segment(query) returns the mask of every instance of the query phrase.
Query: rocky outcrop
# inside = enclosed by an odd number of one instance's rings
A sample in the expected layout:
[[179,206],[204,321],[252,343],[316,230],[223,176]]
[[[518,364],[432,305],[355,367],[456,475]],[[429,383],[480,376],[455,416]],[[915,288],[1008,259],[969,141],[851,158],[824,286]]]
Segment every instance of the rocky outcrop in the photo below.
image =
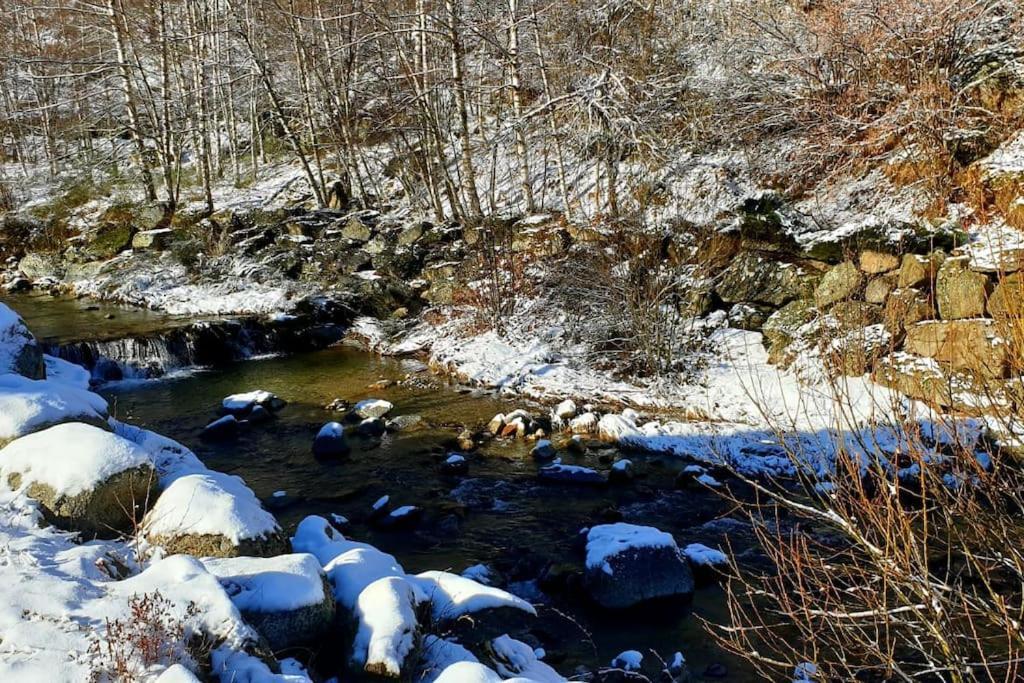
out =
[[813,270],[800,264],[780,261],[777,257],[749,252],[743,252],[735,258],[719,277],[715,292],[722,301],[728,303],[754,303],[781,306],[795,299],[806,298],[812,294],[819,275]]

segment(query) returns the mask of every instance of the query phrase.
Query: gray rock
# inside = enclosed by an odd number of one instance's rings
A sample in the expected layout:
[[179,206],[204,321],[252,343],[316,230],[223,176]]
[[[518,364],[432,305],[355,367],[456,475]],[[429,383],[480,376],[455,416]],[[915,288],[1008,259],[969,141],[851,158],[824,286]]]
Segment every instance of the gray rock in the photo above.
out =
[[988,296],[991,291],[991,284],[987,276],[970,270],[968,257],[947,258],[939,269],[935,284],[935,295],[940,317],[944,320],[955,320],[982,317],[985,313]]
[[237,418],[233,415],[229,414],[215,420],[207,425],[200,434],[201,438],[212,440],[221,440],[233,437],[238,434],[240,424]]
[[343,457],[349,454],[350,449],[346,439],[342,425],[336,422],[331,422],[324,425],[315,438],[312,447],[313,455],[318,458],[330,458]]
[[[689,598],[694,590],[694,579],[688,562],[674,541],[658,537],[668,542],[656,544],[631,543],[633,530],[640,529],[645,536],[658,531],[654,529],[624,524],[594,526],[587,535],[587,564],[584,580],[587,591],[595,602],[606,608],[627,608],[650,600],[670,598]],[[601,552],[599,546],[610,538],[614,545],[621,545],[623,549],[617,551]]]
[[12,372],[31,379],[45,379],[46,374],[42,348],[28,329],[23,320],[12,310],[0,303],[0,374]]

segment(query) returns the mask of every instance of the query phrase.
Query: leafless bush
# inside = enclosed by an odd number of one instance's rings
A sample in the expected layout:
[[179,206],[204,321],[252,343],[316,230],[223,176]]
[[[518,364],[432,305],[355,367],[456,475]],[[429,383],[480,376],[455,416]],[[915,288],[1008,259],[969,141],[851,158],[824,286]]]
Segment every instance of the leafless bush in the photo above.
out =
[[1000,106],[991,95],[992,88],[1004,87],[1024,49],[1021,33],[1021,4],[1004,0],[955,1],[943,0],[824,0],[806,3],[765,0],[748,4],[730,30],[735,72],[733,87],[722,88],[723,98],[719,111],[723,125],[751,143],[781,137],[799,139],[786,163],[796,182],[845,171],[864,163],[893,158],[892,174],[899,183],[917,183],[933,191],[942,204],[955,191],[956,172],[989,150],[1014,130],[1024,112]]
[[[603,228],[604,232],[598,242],[573,252],[560,267],[561,278],[554,288],[561,300],[560,304],[570,315],[570,332],[589,349],[597,363],[626,374],[642,376],[660,376],[678,372],[685,351],[695,351],[700,337],[692,333],[684,283],[676,270],[664,258],[664,240],[661,235],[649,233],[634,222],[622,221]],[[687,364],[693,364],[693,357],[688,357]]]
[[[911,681],[1018,681],[1024,674],[1024,523],[1024,477],[1017,455],[992,441],[981,426],[956,417],[918,419],[894,404],[878,414],[900,416],[881,419],[869,429],[853,430],[839,425],[822,439],[836,454],[831,480],[825,483],[807,467],[808,455],[780,425],[777,436],[800,476],[793,482],[748,481],[758,494],[756,503],[735,501],[746,509],[772,570],[757,570],[735,564],[727,588],[730,622],[709,628],[725,647],[748,660],[771,680],[779,680],[807,661],[817,666],[818,680]],[[1005,384],[979,373],[972,379],[990,422],[1005,432],[1019,427],[1020,409],[1005,402]],[[851,415],[852,400],[840,378],[832,384],[838,414]],[[1007,339],[1020,339],[1020,320],[1002,321]],[[1013,374],[1018,376],[1024,368],[1015,356]]]
[[120,619],[106,621],[104,629],[95,635],[90,646],[90,654],[93,659],[91,677],[94,682],[129,683],[146,679],[148,668],[158,664],[169,666],[177,663],[194,665],[195,655],[203,648],[188,630],[187,622],[199,613],[198,606],[190,602],[183,613],[175,612],[172,603],[158,591],[134,596],[128,601],[129,612]]

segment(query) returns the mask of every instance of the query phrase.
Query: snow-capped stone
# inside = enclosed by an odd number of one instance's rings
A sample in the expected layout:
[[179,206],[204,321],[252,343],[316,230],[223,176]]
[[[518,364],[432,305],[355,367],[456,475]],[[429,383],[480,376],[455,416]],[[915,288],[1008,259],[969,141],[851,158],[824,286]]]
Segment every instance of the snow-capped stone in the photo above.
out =
[[200,557],[271,556],[286,553],[286,546],[275,518],[263,508],[255,495],[240,478],[221,473],[209,471],[204,473],[191,474],[175,479],[162,493],[143,521],[142,530],[148,541],[163,548],[169,553],[184,553]]
[[374,418],[382,418],[390,412],[394,408],[393,404],[385,400],[379,399],[369,399],[358,402],[354,407],[353,411],[358,417],[363,419]]
[[671,535],[652,527],[616,523],[592,527],[587,533],[585,582],[592,599],[605,608],[625,608],[655,598],[692,595],[694,585],[693,577],[688,564]]
[[232,414],[228,414],[217,419],[205,426],[200,434],[201,438],[212,440],[220,440],[230,438],[237,434],[239,430],[240,424],[237,418]]
[[284,407],[285,402],[274,394],[264,390],[255,390],[253,391],[230,395],[224,398],[222,402],[222,408],[225,412],[240,416],[245,416],[256,407],[260,406],[271,411],[277,411]]
[[395,558],[367,544],[348,540],[325,519],[318,516],[309,516],[300,523],[292,540],[293,551],[313,554],[321,564],[333,588],[339,607],[350,611],[354,608],[359,595],[368,585],[381,578],[389,576],[404,576],[404,570]]
[[16,374],[0,375],[0,446],[17,438],[59,424],[70,422],[81,422],[107,429],[108,410],[106,401],[95,393],[53,380],[32,380]]
[[570,399],[566,399],[556,406],[553,411],[553,415],[558,419],[564,422],[567,422],[576,416],[578,409],[576,403]]
[[548,461],[554,459],[556,455],[555,449],[550,440],[544,439],[540,439],[536,444],[531,451],[531,456],[537,460],[544,461]]
[[9,307],[0,302],[0,374],[13,373],[32,379],[46,379],[46,371],[41,348],[21,318]]
[[459,662],[478,663],[479,661],[473,653],[455,641],[442,638],[435,635],[427,635],[423,637],[416,669],[412,679],[418,683],[436,683],[437,678],[449,667]]
[[203,562],[206,569],[215,575],[245,619],[266,638],[272,649],[279,650],[309,642],[326,632],[335,617],[335,602],[319,563],[314,556],[305,553],[284,555],[271,558],[238,557],[228,558],[206,558]]
[[451,453],[442,464],[441,469],[442,474],[453,476],[465,475],[468,471],[468,462],[463,454]]
[[594,433],[597,429],[599,420],[596,414],[592,412],[586,412],[572,419],[569,424],[570,431],[574,434],[587,434]]
[[81,390],[89,390],[91,380],[91,373],[83,367],[60,358],[44,354],[44,361],[46,368],[46,377],[53,382],[66,385]]
[[634,473],[633,462],[628,459],[622,459],[614,462],[609,472],[609,482],[615,484],[623,484],[632,481]]
[[389,576],[374,581],[361,591],[356,601],[354,613],[358,625],[352,651],[352,663],[370,674],[390,678],[398,678],[407,670],[406,663],[418,639],[417,606],[426,599],[416,585],[400,577]]
[[132,442],[93,426],[80,423],[65,423],[19,438],[0,450],[0,479],[13,488],[23,487],[28,496],[39,501],[44,517],[60,528],[102,535],[131,530],[136,517],[141,517],[146,507],[155,497],[156,473],[147,453]]
[[639,671],[642,665],[643,657],[642,653],[636,650],[627,650],[617,655],[611,662],[612,667],[621,669],[627,671]]
[[728,557],[722,551],[714,549],[699,543],[693,543],[688,545],[683,549],[683,553],[689,562],[694,575],[699,581],[706,582],[716,578],[720,572],[727,569],[729,565]]
[[328,422],[320,429],[313,442],[312,450],[315,457],[322,458],[342,457],[349,454],[350,449],[345,437],[344,428],[339,422]]
[[530,603],[505,591],[478,583],[466,577],[444,571],[428,571],[409,578],[426,596],[430,603],[433,623],[458,635],[461,643],[481,642],[515,630],[516,625],[525,624],[527,619],[536,616],[536,611]]

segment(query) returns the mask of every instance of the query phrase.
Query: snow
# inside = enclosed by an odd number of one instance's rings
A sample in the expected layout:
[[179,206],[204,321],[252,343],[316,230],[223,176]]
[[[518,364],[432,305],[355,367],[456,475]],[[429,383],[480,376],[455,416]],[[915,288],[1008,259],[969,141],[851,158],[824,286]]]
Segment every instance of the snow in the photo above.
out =
[[1024,232],[1007,225],[1001,219],[977,227],[970,232],[968,244],[963,247],[963,251],[969,256],[971,268],[978,271],[1001,274],[1018,270],[1024,261]]
[[640,430],[636,427],[635,422],[622,415],[607,414],[602,416],[598,422],[597,430],[598,434],[601,438],[617,442],[641,434]]
[[105,400],[97,394],[54,380],[33,380],[14,374],[0,375],[0,443],[10,440],[54,424],[76,420],[96,423],[106,421],[108,408]]
[[433,618],[437,621],[451,621],[486,609],[507,608],[517,609],[534,616],[537,612],[531,604],[505,591],[478,583],[466,577],[443,571],[426,571],[408,579],[417,584],[431,602]]
[[390,677],[399,678],[406,659],[414,647],[417,628],[416,607],[426,598],[415,585],[400,577],[390,576],[376,580],[361,591],[357,599],[354,612],[358,627],[353,646],[352,662],[378,674],[385,673]]
[[423,637],[420,649],[420,660],[417,667],[417,671],[413,678],[416,683],[434,683],[443,671],[454,664],[461,662],[478,663],[478,659],[468,650],[457,642],[439,637],[431,634]]
[[372,505],[372,510],[377,511],[387,506],[390,501],[390,495],[384,495],[377,499]]
[[520,678],[539,683],[561,683],[565,681],[553,668],[539,660],[533,649],[528,645],[512,638],[505,634],[491,641],[491,649],[494,655],[496,672],[500,675],[509,678]]
[[634,525],[625,522],[594,526],[587,532],[586,553],[586,566],[590,569],[600,569],[609,575],[613,573],[609,560],[613,557],[627,550],[642,548],[678,548],[671,534],[659,530],[653,527]]
[[321,603],[325,600],[321,567],[314,556],[307,554],[291,554],[270,558],[243,557],[227,558],[209,558],[202,560],[205,568],[217,577],[234,603],[240,610],[250,612],[268,612],[291,611]]
[[627,650],[617,655],[611,662],[611,667],[619,668],[628,671],[639,671],[642,665],[643,654],[636,650]]
[[14,372],[17,359],[26,345],[35,343],[35,339],[16,312],[0,302],[0,373]]
[[283,666],[281,673],[274,673],[264,661],[253,655],[223,647],[219,647],[212,652],[211,659],[213,673],[221,683],[311,683],[311,679],[300,668],[292,667],[292,671],[285,671]]
[[333,587],[335,597],[341,607],[353,609],[361,592],[373,582],[386,577],[403,577],[405,572],[395,558],[367,544],[347,540],[322,517],[310,516],[301,521],[292,540],[293,551],[312,553],[321,564]]
[[221,535],[238,545],[242,540],[263,538],[280,530],[273,516],[263,509],[255,495],[238,477],[217,472],[209,471],[201,474],[189,474],[175,479],[161,494],[143,521],[143,529],[147,537],[191,535]]
[[82,390],[88,390],[90,386],[91,373],[83,367],[53,356],[44,355],[44,360],[46,371],[46,378],[52,382],[63,384]]
[[413,513],[419,509],[418,507],[411,505],[406,505],[398,508],[391,512],[389,516],[395,519],[400,519]]
[[344,436],[344,426],[337,422],[331,422],[324,424],[318,432],[317,439],[336,439]]
[[452,454],[445,460],[445,464],[454,465],[460,464],[466,462],[466,458],[460,454]]
[[729,563],[728,558],[722,551],[710,548],[702,544],[694,543],[686,546],[683,550],[684,556],[694,565],[708,567],[725,566]]
[[148,454],[135,444],[112,433],[93,426],[80,423],[66,423],[18,438],[0,451],[0,476],[5,482],[13,473],[21,474],[23,487],[33,483],[46,484],[59,496],[73,496],[91,490],[114,475],[129,470],[152,465]]
[[491,669],[477,662],[463,661],[454,663],[443,670],[438,677],[434,679],[434,683],[502,683],[501,677]]

